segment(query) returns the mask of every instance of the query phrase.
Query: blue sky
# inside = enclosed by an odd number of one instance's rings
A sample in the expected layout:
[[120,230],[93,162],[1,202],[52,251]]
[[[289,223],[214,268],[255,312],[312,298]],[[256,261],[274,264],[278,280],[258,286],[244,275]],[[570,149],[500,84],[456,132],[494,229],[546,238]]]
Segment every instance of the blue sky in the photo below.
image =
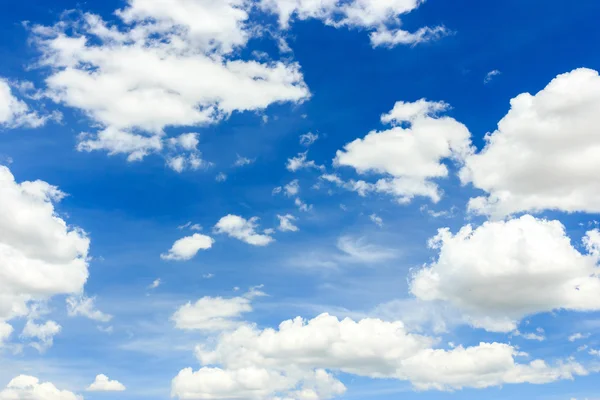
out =
[[[599,68],[598,2],[527,1],[479,2],[336,0],[309,1],[121,0],[91,2],[27,0],[1,6],[0,23],[0,209],[0,290],[8,295],[0,298],[0,399],[215,399],[479,399],[596,399],[600,366],[600,233],[598,229],[600,194]],[[18,376],[36,377],[40,382],[23,384]],[[279,323],[302,317],[290,328]]]

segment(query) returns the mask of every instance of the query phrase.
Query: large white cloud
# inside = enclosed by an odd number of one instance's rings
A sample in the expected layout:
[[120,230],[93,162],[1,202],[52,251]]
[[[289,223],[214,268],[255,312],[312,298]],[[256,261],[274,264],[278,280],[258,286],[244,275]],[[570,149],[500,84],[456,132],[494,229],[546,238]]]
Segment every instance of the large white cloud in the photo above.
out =
[[55,101],[83,111],[100,130],[82,136],[79,149],[87,151],[104,149],[110,153],[127,153],[131,161],[162,148],[164,129],[171,126],[194,126],[217,122],[235,111],[261,110],[276,102],[300,102],[310,96],[297,63],[246,61],[232,57],[232,50],[245,44],[252,31],[246,24],[248,3],[239,0],[215,1],[180,0],[169,2],[154,0],[130,0],[128,6],[117,13],[123,23],[121,28],[105,23],[98,15],[88,14],[76,17],[74,22],[61,21],[52,27],[36,26],[32,29],[37,46],[42,54],[40,65],[49,67],[52,71],[46,80],[46,95]]
[[324,313],[309,322],[299,318],[283,322],[278,329],[259,330],[255,326],[245,325],[234,331],[222,333],[213,348],[197,347],[197,355],[203,367],[194,372],[191,368],[182,370],[172,382],[172,394],[182,399],[268,399],[278,395],[285,398],[302,400],[333,397],[344,393],[346,387],[330,373],[337,371],[365,377],[409,381],[418,389],[454,390],[466,387],[481,388],[512,383],[546,383],[561,379],[571,379],[576,375],[583,375],[588,372],[580,365],[570,361],[551,366],[539,359],[525,364],[517,362],[516,358],[524,355],[508,344],[484,343],[468,348],[458,347],[448,350],[434,348],[438,339],[407,332],[402,322],[387,322],[377,319],[367,319],[356,321],[349,319],[340,320]]
[[[447,177],[449,172],[443,161],[452,160],[460,162],[471,152],[470,133],[464,125],[449,117],[437,117],[439,113],[448,109],[448,105],[441,102],[430,102],[423,99],[413,103],[397,102],[392,111],[381,116],[382,123],[394,125],[391,129],[379,132],[373,131],[362,139],[357,139],[345,145],[343,150],[338,151],[334,160],[334,165],[352,167],[361,174],[376,173],[386,175],[376,183],[369,183],[362,181],[345,184],[338,178],[333,183],[346,186],[363,194],[373,191],[393,194],[401,202],[409,202],[416,196],[426,196],[436,203],[442,196],[434,179]],[[332,178],[337,178],[332,175],[325,175]]]
[[280,26],[285,29],[294,17],[301,20],[312,19],[318,19],[329,26],[366,29],[370,34],[372,46],[392,46],[400,44],[415,44],[436,39],[448,33],[444,27],[424,27],[415,32],[411,32],[401,29],[400,16],[415,11],[425,0],[393,0],[389,1],[357,0],[346,1],[334,0],[261,0],[260,5],[262,9],[278,14]]
[[473,212],[501,217],[524,211],[535,212],[546,209],[559,210],[569,212],[582,211],[595,213],[600,212],[600,122],[600,78],[597,71],[586,69],[578,69],[558,76],[545,88],[536,94],[523,93],[511,100],[511,109],[498,124],[497,130],[487,136],[485,148],[479,153],[468,157],[464,168],[461,172],[461,180],[487,192],[488,196],[471,199],[469,207]]
[[54,204],[65,196],[58,188],[43,181],[27,181],[18,183],[8,168],[0,165],[0,320],[27,314],[27,302],[34,300],[44,300],[54,295],[81,293],[88,276],[87,259],[90,240],[80,228],[70,226],[56,214]]
[[0,400],[83,400],[83,397],[77,395],[69,391],[63,390],[62,391],[55,387],[52,383],[48,382],[41,383],[37,378],[29,376],[21,375],[10,381],[5,389],[0,392]]
[[509,331],[515,329],[519,320],[529,315],[561,309],[580,311],[600,310],[600,280],[599,255],[594,252],[598,231],[589,231],[583,241],[589,254],[582,253],[574,247],[560,222],[537,219],[528,214],[517,219],[506,221],[487,222],[476,228],[465,226],[456,234],[452,234],[448,228],[440,229],[438,233],[430,242],[430,246],[439,252],[437,259],[431,264],[416,272],[411,283],[411,292],[422,300],[448,302],[465,313],[473,325],[494,331]]
[[196,233],[191,236],[182,238],[176,241],[168,252],[161,254],[161,258],[165,260],[170,260],[183,261],[192,259],[200,250],[206,250],[211,248],[214,242],[214,239],[206,235]]

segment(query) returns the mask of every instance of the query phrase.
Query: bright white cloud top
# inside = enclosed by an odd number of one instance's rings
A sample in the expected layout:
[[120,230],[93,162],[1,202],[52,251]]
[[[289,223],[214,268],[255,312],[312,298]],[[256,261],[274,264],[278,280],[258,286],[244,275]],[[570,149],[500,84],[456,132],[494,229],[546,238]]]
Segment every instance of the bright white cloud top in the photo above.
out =
[[267,246],[275,240],[267,234],[261,234],[256,232],[258,225],[258,217],[253,217],[247,220],[242,217],[234,215],[227,215],[219,220],[215,227],[215,232],[219,234],[226,234],[231,237],[239,240],[254,246]]
[[29,376],[21,375],[11,380],[5,389],[0,392],[0,400],[18,400],[22,399],[35,400],[83,400],[83,397],[77,395],[69,391],[59,389],[49,382],[40,382],[37,378]]
[[121,383],[115,380],[111,380],[105,375],[101,374],[96,376],[95,381],[85,390],[92,392],[118,392],[125,391],[126,387]]
[[[358,139],[345,145],[343,150],[338,151],[334,160],[334,164],[341,167],[345,166],[354,168],[360,174],[374,173],[386,175],[373,184],[364,181],[352,182],[347,186],[363,195],[369,192],[379,192],[393,195],[402,203],[407,203],[417,196],[429,197],[433,202],[438,202],[442,196],[434,179],[447,177],[450,173],[443,161],[450,160],[461,162],[471,153],[470,132],[465,126],[451,117],[437,115],[449,109],[448,104],[441,102],[432,102],[422,99],[414,103],[397,102],[390,112],[381,116],[381,122],[393,125],[391,129],[383,131],[372,131],[362,139]],[[342,183],[340,178],[332,180],[338,184]]]
[[168,252],[161,254],[161,258],[165,260],[184,261],[192,259],[200,250],[207,250],[211,248],[214,243],[214,239],[206,235],[196,233],[191,236],[185,237],[177,240]]
[[598,254],[593,251],[599,245],[594,238],[598,231],[589,231],[584,239],[586,254],[574,248],[561,222],[544,220],[525,215],[518,219],[486,223],[476,228],[465,226],[456,234],[452,234],[449,229],[441,229],[429,244],[440,253],[434,263],[415,273],[411,285],[411,292],[424,301],[445,301],[465,312],[473,325],[493,331],[506,332],[513,330],[521,319],[530,315],[562,309],[580,311],[600,310],[600,271]]
[[600,142],[598,110],[600,106],[600,78],[597,71],[586,69],[578,69],[558,76],[537,94],[523,93],[511,100],[511,109],[498,124],[498,129],[487,136],[485,148],[480,152],[467,158],[465,167],[461,172],[461,180],[487,192],[489,196],[473,198],[469,204],[469,209],[475,213],[500,217],[520,212],[538,212],[544,210],[558,210],[568,212],[581,211],[595,213],[600,212],[600,176],[597,172],[600,168]]

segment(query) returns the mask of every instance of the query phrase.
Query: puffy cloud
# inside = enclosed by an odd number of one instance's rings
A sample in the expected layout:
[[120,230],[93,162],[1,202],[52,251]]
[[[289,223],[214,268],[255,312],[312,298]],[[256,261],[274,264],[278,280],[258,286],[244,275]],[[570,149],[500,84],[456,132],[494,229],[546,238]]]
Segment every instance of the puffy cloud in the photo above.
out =
[[178,309],[171,318],[178,329],[189,330],[212,331],[218,331],[237,327],[242,322],[238,319],[242,314],[252,312],[251,300],[258,296],[266,295],[257,288],[252,289],[243,296],[230,298],[214,297],[204,297],[193,303],[188,303]]
[[285,185],[283,189],[286,196],[291,197],[295,196],[299,193],[300,189],[299,181],[296,179]]
[[487,135],[485,147],[482,151],[467,158],[461,173],[461,180],[485,191],[489,196],[470,199],[469,208],[472,212],[500,217],[524,211],[535,212],[547,209],[566,211],[600,212],[600,159],[597,155],[600,150],[600,137],[597,127],[600,121],[597,111],[600,106],[600,78],[597,72],[589,69],[578,69],[558,76],[537,94],[523,93],[511,100],[511,109],[501,120],[496,131]]
[[297,154],[297,157],[289,158],[286,167],[290,172],[295,172],[301,169],[308,169],[312,168],[320,170],[325,170],[324,166],[315,164],[314,160],[308,161],[307,160],[308,151]]
[[182,370],[172,383],[172,394],[183,399],[228,399],[239,398],[264,399],[279,394],[285,398],[302,400],[333,397],[344,393],[345,387],[327,371],[337,371],[365,377],[409,381],[419,390],[453,390],[468,387],[483,388],[511,383],[544,383],[586,374],[586,370],[577,363],[569,362],[551,366],[539,359],[526,364],[517,363],[514,358],[524,355],[510,345],[495,343],[484,343],[468,348],[459,346],[451,350],[435,349],[436,339],[407,332],[402,322],[387,322],[377,319],[365,319],[357,321],[347,318],[341,321],[327,313],[308,321],[299,318],[282,322],[278,329],[259,330],[255,326],[243,325],[234,331],[222,332],[213,348],[197,347],[197,355],[203,367],[195,372],[190,368]]
[[436,261],[415,273],[411,283],[411,292],[422,300],[448,302],[465,313],[473,325],[494,331],[510,331],[515,329],[518,321],[528,315],[560,309],[579,311],[600,310],[600,280],[597,254],[583,254],[572,245],[563,225],[557,221],[548,221],[525,215],[520,218],[507,221],[486,222],[475,230],[469,225],[462,228],[455,236],[447,228],[439,230],[438,234],[430,240],[430,246],[439,252]]
[[409,13],[418,8],[423,0],[397,0],[382,2],[367,0],[353,0],[349,1],[331,0],[261,0],[260,5],[262,9],[278,14],[280,26],[285,29],[294,17],[301,20],[312,19],[318,19],[329,26],[365,29],[370,32],[371,43],[374,47],[381,46],[392,46],[400,44],[416,44],[435,39],[448,33],[444,27],[431,28],[427,27],[422,28],[413,33],[401,29],[401,23],[400,16]]
[[68,315],[72,317],[81,316],[99,322],[108,322],[113,319],[112,315],[107,314],[97,309],[95,305],[95,298],[90,298],[83,295],[76,296],[72,296],[66,299]]
[[[410,202],[415,196],[425,196],[436,202],[440,200],[441,194],[437,185],[432,179],[447,177],[449,172],[443,161],[448,159],[460,162],[471,152],[470,133],[464,125],[449,117],[440,117],[436,115],[448,109],[448,104],[440,102],[430,102],[423,99],[413,103],[397,102],[392,110],[381,117],[381,122],[394,125],[391,129],[380,132],[372,131],[362,139],[358,139],[345,145],[343,150],[338,151],[334,160],[334,165],[352,167],[360,174],[372,172],[387,176],[373,184],[362,181],[350,183],[350,189],[357,191],[363,195],[371,191],[393,194],[402,203]],[[340,180],[334,180],[337,185],[348,186]]]
[[283,232],[295,232],[299,230],[299,228],[293,224],[296,219],[293,215],[289,214],[285,214],[287,215],[277,215],[280,224],[278,229]]
[[81,293],[88,276],[87,260],[90,240],[80,228],[70,226],[56,213],[54,205],[66,195],[57,188],[43,181],[26,181],[18,183],[8,168],[0,165],[0,320],[28,314],[27,305],[30,301],[45,300],[55,295]]
[[196,233],[191,236],[182,238],[176,241],[167,253],[163,253],[160,257],[164,260],[186,261],[191,259],[201,250],[206,250],[211,248],[214,242],[214,239],[206,235]]
[[38,339],[38,342],[29,343],[32,347],[36,348],[39,352],[43,352],[53,345],[53,339],[61,330],[61,326],[53,321],[48,321],[43,324],[36,324],[33,320],[28,320],[21,334],[21,338]]
[[232,50],[244,46],[251,35],[252,27],[246,25],[248,4],[242,0],[210,1],[178,0],[166,3],[158,0],[130,0],[125,8],[116,13],[123,23],[110,25],[94,14],[85,14],[62,21],[51,27],[34,26],[32,30],[34,41],[42,55],[39,64],[51,70],[46,82],[45,95],[58,103],[83,111],[100,130],[82,136],[78,149],[83,151],[104,150],[111,154],[126,153],[131,161],[141,159],[148,153],[160,151],[163,145],[164,128],[176,126],[197,126],[217,122],[237,111],[261,110],[276,102],[302,102],[309,94],[298,65],[294,63],[249,61],[234,58]]
[[0,392],[0,400],[19,400],[23,399],[32,400],[82,400],[84,398],[66,390],[62,391],[57,388],[50,382],[41,383],[37,378],[29,376],[21,375],[10,381],[5,389]]
[[258,246],[266,246],[275,240],[272,237],[266,234],[260,234],[256,232],[258,217],[253,217],[247,220],[239,216],[233,215],[230,214],[220,219],[214,228],[216,233],[222,234],[226,234],[231,237],[235,238],[251,245]]
[[51,116],[40,116],[35,112],[30,110],[28,105],[14,96],[8,81],[6,79],[0,78],[0,127],[16,128],[17,127],[26,127],[35,128],[44,125]]
[[87,389],[87,391],[102,392],[114,392],[125,391],[126,387],[118,381],[114,380],[110,380],[106,375],[101,374],[96,376],[95,380]]

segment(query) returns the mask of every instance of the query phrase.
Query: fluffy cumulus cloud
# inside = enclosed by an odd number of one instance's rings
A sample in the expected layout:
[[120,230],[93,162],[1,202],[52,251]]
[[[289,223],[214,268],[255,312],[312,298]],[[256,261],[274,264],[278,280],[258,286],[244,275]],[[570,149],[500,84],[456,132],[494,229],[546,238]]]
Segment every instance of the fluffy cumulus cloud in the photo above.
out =
[[29,376],[21,375],[10,381],[5,389],[0,392],[0,400],[79,400],[83,400],[83,397],[77,395],[69,391],[57,389],[52,383],[48,382],[41,383],[37,378]]
[[411,284],[411,292],[422,300],[448,302],[466,314],[473,325],[493,331],[510,331],[516,328],[518,321],[529,315],[561,309],[577,311],[591,311],[600,310],[600,280],[599,255],[593,252],[593,245],[590,239],[597,231],[589,231],[584,241],[587,252],[581,252],[574,247],[560,222],[538,219],[526,214],[520,218],[507,221],[487,222],[476,228],[465,226],[457,234],[452,234],[449,229],[440,229],[438,233],[429,243],[439,253],[435,261],[414,274]]
[[53,339],[62,329],[60,325],[53,321],[48,321],[43,324],[38,324],[31,320],[28,320],[21,334],[21,337],[27,339],[36,339],[38,340],[29,344],[40,352],[44,351],[53,345]]
[[65,195],[58,188],[43,181],[31,181],[17,182],[9,169],[0,165],[0,320],[28,314],[28,303],[32,301],[42,301],[59,294],[76,294],[82,292],[88,277],[87,257],[90,242],[86,234],[79,228],[70,226],[58,215],[54,207]]
[[214,242],[214,239],[206,235],[196,233],[191,236],[182,238],[176,241],[168,252],[160,255],[161,259],[168,260],[183,261],[192,259],[200,250],[206,250],[211,248]]
[[355,0],[348,1],[332,0],[260,0],[261,9],[277,14],[281,28],[287,28],[294,17],[301,20],[312,19],[317,19],[330,26],[365,29],[369,30],[372,46],[393,46],[401,44],[416,44],[436,39],[449,33],[444,27],[422,27],[415,32],[411,32],[401,29],[402,22],[399,17],[415,10],[422,4],[424,0],[395,0],[389,1]]
[[0,78],[0,127],[12,128],[21,127],[26,127],[35,128],[44,125],[51,116],[39,116],[36,112],[32,111],[26,103],[14,96],[8,81],[4,78]]
[[121,383],[115,380],[111,380],[105,375],[101,374],[96,376],[95,380],[87,389],[87,391],[100,392],[116,392],[125,391],[126,387]]
[[236,398],[265,399],[279,396],[290,399],[328,399],[344,393],[346,388],[334,375],[337,371],[365,377],[409,381],[418,389],[452,390],[467,387],[482,388],[510,383],[544,383],[586,374],[586,370],[577,363],[569,362],[551,366],[539,359],[526,363],[517,363],[516,358],[523,355],[510,345],[495,343],[484,343],[468,348],[459,346],[451,350],[435,349],[437,339],[407,332],[402,322],[386,322],[378,319],[340,320],[326,313],[308,321],[299,318],[282,322],[278,329],[259,330],[255,326],[243,325],[236,330],[222,333],[213,348],[198,346],[197,355],[203,367],[196,371],[189,368],[182,370],[172,381],[172,394],[182,399],[232,399]]
[[256,233],[258,217],[253,217],[247,220],[239,216],[230,214],[220,219],[214,228],[215,232],[219,234],[226,234],[231,237],[237,239],[254,246],[266,246],[275,240],[267,234]]
[[12,334],[14,330],[14,328],[9,324],[4,321],[0,320],[0,349],[3,347]]
[[185,330],[214,331],[219,331],[236,327],[241,323],[240,318],[244,313],[248,313],[252,311],[251,301],[256,297],[265,295],[258,287],[252,289],[247,293],[242,296],[230,298],[214,297],[204,297],[193,303],[188,303],[180,307],[171,318],[177,328]]
[[34,41],[41,54],[39,65],[50,69],[46,82],[45,95],[59,103],[81,111],[100,129],[81,135],[79,149],[85,151],[104,150],[112,154],[126,153],[130,160],[139,160],[149,153],[160,151],[164,145],[164,128],[175,126],[196,126],[217,122],[237,111],[260,110],[279,102],[300,102],[310,96],[297,63],[279,62],[264,63],[236,58],[234,50],[244,47],[255,31],[248,23],[248,3],[240,0],[210,1],[179,0],[168,2],[156,0],[129,0],[125,8],[117,11],[118,24],[110,24],[93,14],[73,15],[53,26],[33,26],[32,31]]
[[438,114],[448,109],[448,104],[440,102],[430,102],[422,99],[414,103],[397,102],[392,110],[380,118],[383,123],[392,125],[391,129],[379,132],[374,130],[362,139],[358,139],[345,145],[343,150],[338,151],[334,160],[334,165],[353,167],[359,174],[373,173],[385,175],[375,183],[360,181],[343,182],[337,175],[324,175],[332,182],[358,192],[361,196],[373,191],[394,195],[401,203],[410,202],[416,195],[430,198],[434,202],[439,201],[442,195],[434,179],[448,177],[449,171],[443,161],[450,160],[461,162],[471,153],[470,133],[466,127],[454,119],[446,116],[439,117]]
[[467,158],[465,166],[461,173],[461,180],[485,191],[488,195],[471,199],[469,209],[476,213],[500,217],[524,211],[535,212],[547,209],[571,212],[579,211],[600,213],[600,176],[597,172],[600,168],[600,132],[598,128],[600,117],[597,111],[600,107],[600,78],[597,71],[586,69],[578,69],[558,76],[537,94],[523,93],[511,100],[511,109],[498,124],[498,129],[486,137],[486,144],[482,151]]

